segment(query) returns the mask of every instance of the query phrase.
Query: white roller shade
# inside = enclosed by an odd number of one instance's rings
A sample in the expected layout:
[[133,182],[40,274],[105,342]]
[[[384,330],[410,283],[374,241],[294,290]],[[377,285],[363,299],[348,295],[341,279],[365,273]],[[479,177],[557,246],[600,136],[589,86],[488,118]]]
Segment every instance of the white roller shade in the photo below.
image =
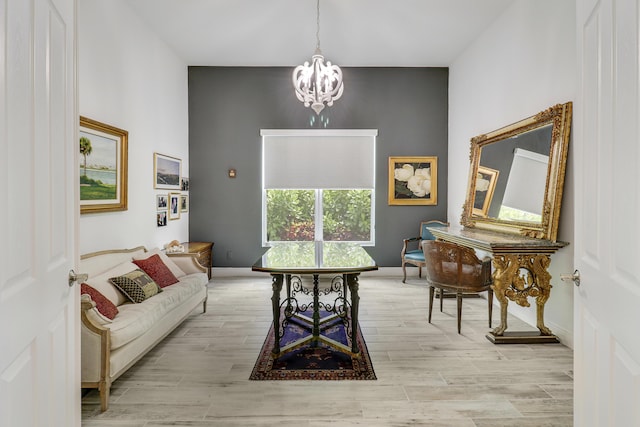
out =
[[541,215],[544,199],[549,157],[541,154],[518,148],[514,151],[514,157],[506,186],[505,193],[502,204],[509,207],[536,214]]
[[375,173],[375,141],[378,130],[261,130],[263,145],[263,185],[265,189],[373,189]]

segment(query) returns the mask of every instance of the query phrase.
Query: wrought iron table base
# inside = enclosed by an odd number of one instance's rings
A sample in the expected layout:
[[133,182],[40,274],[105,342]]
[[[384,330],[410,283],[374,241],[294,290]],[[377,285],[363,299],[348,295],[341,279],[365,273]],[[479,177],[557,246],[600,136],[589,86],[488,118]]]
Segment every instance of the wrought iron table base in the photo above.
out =
[[[272,273],[272,288],[273,292],[272,299],[274,342],[272,357],[276,358],[310,343],[316,346],[320,341],[337,350],[352,356],[358,357],[360,353],[356,340],[358,323],[359,294],[358,273],[347,273],[342,275],[342,290],[345,294],[337,298],[332,306],[320,302],[319,274],[313,274],[313,302],[300,308],[295,298],[292,294],[292,274]],[[280,342],[282,335],[281,327],[290,318],[294,316],[308,324],[312,329],[312,334],[281,347]],[[346,346],[341,343],[321,334],[322,325],[339,317],[348,323],[345,328],[351,339],[351,347]],[[329,309],[333,314],[323,319],[320,318],[320,308]],[[280,295],[285,281],[287,288],[287,297],[281,304]],[[312,318],[299,313],[304,312],[309,308],[313,308]],[[332,286],[325,294],[335,291],[335,278]],[[284,318],[281,325],[281,318],[282,306],[284,306]],[[346,297],[350,294],[350,304]],[[338,305],[339,300],[343,303]],[[296,305],[294,309],[293,301]]]

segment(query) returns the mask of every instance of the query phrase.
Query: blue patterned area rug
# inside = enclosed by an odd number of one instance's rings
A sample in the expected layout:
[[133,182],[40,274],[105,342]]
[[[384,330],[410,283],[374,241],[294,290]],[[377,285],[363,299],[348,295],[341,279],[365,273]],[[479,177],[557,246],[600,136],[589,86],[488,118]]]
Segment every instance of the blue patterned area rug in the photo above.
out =
[[[273,324],[261,349],[260,354],[249,379],[254,380],[377,380],[359,325],[357,333],[357,340],[360,353],[358,357],[353,357],[337,350],[320,341],[315,345],[308,343],[273,360],[271,353],[274,342]],[[281,347],[311,334],[311,327],[299,319],[292,318],[285,327],[281,343]],[[321,326],[321,334],[347,346],[351,347],[351,340],[345,330],[345,326],[340,319],[335,319]]]

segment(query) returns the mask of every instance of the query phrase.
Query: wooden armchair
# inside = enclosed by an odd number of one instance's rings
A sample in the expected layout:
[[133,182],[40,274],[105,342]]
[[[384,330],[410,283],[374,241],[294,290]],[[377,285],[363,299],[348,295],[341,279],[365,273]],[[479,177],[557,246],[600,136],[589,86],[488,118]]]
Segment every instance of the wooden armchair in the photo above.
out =
[[449,223],[436,220],[431,220],[429,221],[424,221],[420,223],[420,234],[416,237],[403,239],[403,247],[401,253],[403,276],[402,282],[406,283],[406,264],[416,265],[418,268],[418,277],[422,278],[422,268],[425,264],[425,257],[421,245],[422,241],[429,240],[435,240],[435,236],[426,227],[448,227]]
[[458,334],[461,330],[462,298],[464,293],[473,293],[488,292],[488,306],[489,328],[491,328],[492,319],[493,297],[491,270],[491,260],[488,256],[482,260],[478,259],[473,249],[450,242],[432,240],[421,242],[426,262],[426,279],[430,287],[429,294],[429,303],[428,320],[431,324],[434,293],[435,288],[455,293],[457,302],[457,322]]

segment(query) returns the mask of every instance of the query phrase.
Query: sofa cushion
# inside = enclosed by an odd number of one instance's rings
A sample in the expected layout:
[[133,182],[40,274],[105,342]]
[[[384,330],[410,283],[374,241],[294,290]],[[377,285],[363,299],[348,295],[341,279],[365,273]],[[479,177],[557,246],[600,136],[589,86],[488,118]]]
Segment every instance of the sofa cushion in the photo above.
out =
[[207,275],[203,273],[196,273],[185,276],[176,284],[164,288],[160,294],[146,300],[140,304],[126,304],[119,307],[120,313],[108,327],[111,332],[111,350],[119,348],[139,337],[151,328],[161,319],[174,315],[174,308],[202,290],[208,281]]
[[153,296],[162,291],[155,281],[141,269],[135,269],[135,270],[120,276],[110,278],[109,281],[121,291],[132,303],[139,303]]
[[153,255],[157,254],[163,262],[178,279],[187,274],[168,256],[162,251],[158,248],[154,248],[154,249],[141,256],[136,256],[132,259],[136,260],[140,260],[147,259]]
[[109,322],[115,318],[118,313],[118,309],[116,305],[107,298],[101,293],[94,288],[85,283],[81,283],[81,294],[86,294],[90,296],[92,300],[96,304],[95,308],[100,316]]
[[162,288],[179,282],[178,280],[168,267],[163,262],[158,254],[154,254],[148,258],[140,260],[134,260],[133,263],[140,267],[147,274]]
[[138,267],[130,261],[122,262],[111,269],[97,276],[90,278],[84,282],[101,293],[115,305],[119,306],[129,301],[120,290],[111,283],[109,281],[110,278],[124,274],[134,270]]

